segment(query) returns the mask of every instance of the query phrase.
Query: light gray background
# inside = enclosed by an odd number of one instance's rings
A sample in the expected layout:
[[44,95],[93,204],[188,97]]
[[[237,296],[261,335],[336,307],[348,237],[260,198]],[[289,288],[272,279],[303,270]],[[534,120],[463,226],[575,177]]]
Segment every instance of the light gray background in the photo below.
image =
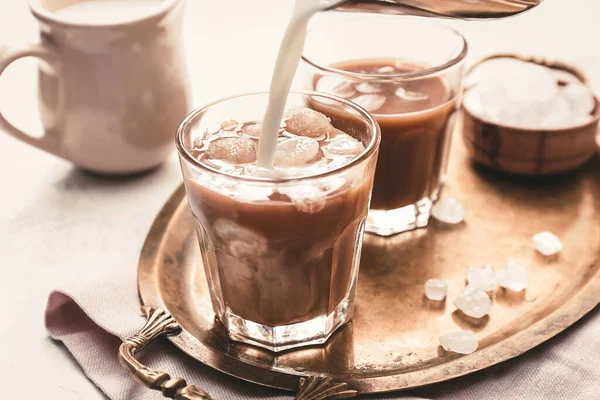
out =
[[[0,302],[3,314],[0,320],[0,381],[3,399],[91,400],[104,398],[85,377],[65,350],[48,340],[44,325],[43,316],[48,294],[54,288],[67,282],[87,281],[91,275],[102,275],[104,267],[116,263],[135,270],[139,251],[151,222],[163,203],[180,182],[179,170],[174,156],[159,170],[138,180],[130,181],[103,180],[83,174],[67,163],[0,134]],[[187,50],[196,104],[237,92],[266,89],[277,48],[293,0],[189,0],[185,27]],[[467,36],[471,46],[470,61],[490,52],[517,51],[573,60],[585,67],[593,77],[599,74],[600,3],[594,0],[547,0],[538,10],[515,19],[485,23],[452,23]],[[0,80],[0,108],[21,126],[33,129],[38,128],[35,94],[35,60],[24,60],[13,65]],[[0,0],[0,43],[21,43],[37,40],[37,24],[29,14],[25,0]],[[600,379],[600,372],[592,381]]]

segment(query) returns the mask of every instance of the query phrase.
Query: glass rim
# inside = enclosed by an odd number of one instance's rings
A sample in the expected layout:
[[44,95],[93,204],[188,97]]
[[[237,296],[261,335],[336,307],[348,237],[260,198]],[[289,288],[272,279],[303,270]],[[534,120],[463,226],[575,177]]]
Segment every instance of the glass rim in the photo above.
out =
[[268,96],[270,92],[249,92],[230,96],[217,100],[195,109],[191,113],[187,115],[178,128],[176,136],[176,146],[178,154],[187,162],[200,169],[217,175],[239,180],[244,182],[278,184],[299,182],[319,179],[335,175],[341,171],[354,167],[370,157],[377,150],[381,140],[381,133],[380,128],[373,116],[362,107],[343,98],[330,94],[313,91],[300,90],[298,91],[290,91],[289,95],[303,95],[313,97],[321,97],[341,103],[357,111],[362,118],[367,121],[373,133],[372,137],[368,145],[361,154],[345,164],[336,168],[312,175],[298,177],[282,178],[274,178],[254,176],[245,176],[235,175],[222,171],[199,162],[190,152],[184,144],[183,136],[199,115],[216,106],[229,101],[246,97],[262,95],[263,96]]
[[59,17],[53,12],[42,6],[42,0],[28,0],[29,7],[33,15],[40,20],[53,23],[64,27],[98,29],[107,28],[124,27],[134,25],[160,17],[168,12],[178,4],[188,0],[162,0],[154,10],[143,15],[132,19],[120,21],[98,24],[82,22],[76,22],[63,19]]
[[[350,72],[314,62],[306,54],[305,50],[302,55],[302,61],[320,70],[353,78],[360,79],[384,79],[397,78],[408,79],[426,77],[446,70],[461,63],[466,57],[468,53],[468,43],[463,35],[455,29],[442,24],[431,22],[425,22],[430,26],[434,26],[451,34],[458,38],[461,48],[457,55],[442,64],[421,70],[390,74]],[[357,19],[336,24],[336,28],[348,25],[354,25],[363,21]],[[405,20],[404,25],[416,23],[414,17],[406,16],[402,17],[394,16],[396,18],[401,18]],[[308,35],[323,28],[309,29]],[[367,14],[371,19],[378,18],[372,14]],[[423,21],[420,20],[418,25],[422,26]]]

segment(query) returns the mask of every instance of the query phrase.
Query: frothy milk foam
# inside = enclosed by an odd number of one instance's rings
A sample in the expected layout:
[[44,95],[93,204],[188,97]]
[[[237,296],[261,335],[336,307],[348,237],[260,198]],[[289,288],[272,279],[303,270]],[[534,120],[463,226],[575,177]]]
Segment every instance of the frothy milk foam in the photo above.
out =
[[323,11],[343,0],[296,0],[293,13],[281,44],[271,83],[269,102],[263,121],[260,137],[257,163],[260,168],[272,168],[275,156],[277,141],[287,98],[297,69],[300,62],[307,33],[308,22],[317,12]]
[[55,15],[59,16],[63,20],[75,23],[96,24],[108,24],[128,21],[143,17],[153,12],[165,0],[92,0],[88,1],[83,1],[63,8],[56,11]]

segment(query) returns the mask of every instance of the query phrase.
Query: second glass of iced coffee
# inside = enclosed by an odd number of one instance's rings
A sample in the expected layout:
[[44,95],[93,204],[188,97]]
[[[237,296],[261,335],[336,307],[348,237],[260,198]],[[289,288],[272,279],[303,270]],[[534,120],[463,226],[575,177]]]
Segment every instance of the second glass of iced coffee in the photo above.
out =
[[[463,37],[457,32],[427,20],[405,17],[378,15],[361,15],[358,19],[325,14],[310,30],[305,47],[302,65],[306,88],[337,95],[363,106],[374,116],[381,128],[382,140],[377,167],[370,213],[366,230],[379,235],[386,236],[427,226],[432,206],[437,200],[443,183],[449,152],[455,112],[461,94],[467,45]],[[333,18],[346,18],[335,22]]]
[[[256,162],[261,120],[268,101],[268,93],[249,94],[221,100],[195,111],[183,122],[178,133],[177,142],[189,204],[196,221],[203,261],[215,313],[223,323],[232,339],[277,351],[324,342],[338,328],[352,318],[362,242],[373,182],[380,135],[378,124],[365,110],[343,99],[322,93],[290,93],[277,142],[274,169],[258,169]],[[317,104],[323,105],[318,112],[312,109]]]

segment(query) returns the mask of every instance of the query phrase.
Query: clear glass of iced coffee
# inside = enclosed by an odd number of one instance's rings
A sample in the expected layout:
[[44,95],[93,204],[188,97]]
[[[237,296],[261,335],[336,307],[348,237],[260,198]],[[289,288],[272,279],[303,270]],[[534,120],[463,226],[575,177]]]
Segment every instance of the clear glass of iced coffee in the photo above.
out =
[[302,64],[305,88],[334,94],[361,105],[373,115],[381,127],[382,139],[374,186],[372,203],[366,231],[386,236],[427,226],[432,206],[438,198],[444,179],[455,113],[462,90],[465,57],[467,53],[467,44],[463,37],[455,31],[427,20],[396,16],[372,15],[340,21],[329,21],[340,16],[326,15],[309,31]]
[[178,132],[177,143],[189,205],[196,220],[201,253],[215,313],[224,325],[232,339],[276,351],[325,342],[332,333],[352,318],[362,241],[372,189],[380,136],[379,126],[364,109],[338,97],[310,92],[289,94],[279,134],[273,169],[260,169],[256,164],[261,121],[268,102],[268,93],[247,94],[218,101],[196,110],[185,119]]

